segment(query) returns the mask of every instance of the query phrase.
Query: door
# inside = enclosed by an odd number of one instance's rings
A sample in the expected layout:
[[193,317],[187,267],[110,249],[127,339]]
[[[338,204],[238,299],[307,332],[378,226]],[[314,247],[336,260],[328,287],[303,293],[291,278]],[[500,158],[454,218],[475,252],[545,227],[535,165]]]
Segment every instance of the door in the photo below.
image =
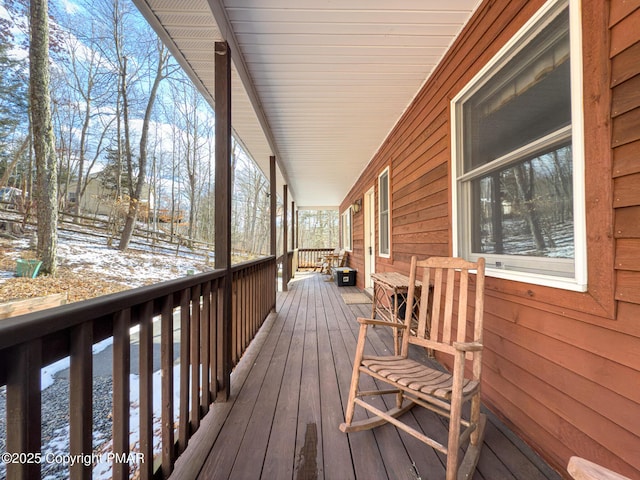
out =
[[376,249],[375,238],[375,194],[373,186],[364,196],[364,271],[364,285],[367,290],[373,288],[373,284],[371,280],[371,274],[375,273],[375,253]]

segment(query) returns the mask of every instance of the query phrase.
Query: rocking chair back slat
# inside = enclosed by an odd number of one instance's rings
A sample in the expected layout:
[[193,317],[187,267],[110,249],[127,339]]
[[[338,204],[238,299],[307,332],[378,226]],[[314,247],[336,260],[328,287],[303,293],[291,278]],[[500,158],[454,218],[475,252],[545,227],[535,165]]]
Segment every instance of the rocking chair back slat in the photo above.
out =
[[[433,300],[433,306],[431,312],[431,325],[430,332],[431,340],[438,341],[438,333],[440,330],[440,308],[442,296],[442,270],[436,269],[434,277]],[[430,276],[428,268],[425,272],[426,277]],[[428,290],[430,288],[424,287]],[[431,285],[429,284],[423,284],[424,285]]]
[[458,301],[458,314],[457,333],[456,340],[459,342],[464,342],[466,338],[467,316],[467,312],[468,308],[467,304],[468,296],[468,282],[469,278],[467,269],[460,272],[459,292]]

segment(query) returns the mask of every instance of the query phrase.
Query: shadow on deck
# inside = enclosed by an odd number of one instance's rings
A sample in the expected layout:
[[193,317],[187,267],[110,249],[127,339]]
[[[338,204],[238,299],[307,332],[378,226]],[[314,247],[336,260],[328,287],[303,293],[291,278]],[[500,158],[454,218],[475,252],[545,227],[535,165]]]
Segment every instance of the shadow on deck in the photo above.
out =
[[[294,479],[298,480],[327,479],[423,479],[436,480],[444,477],[444,457],[415,439],[389,425],[370,431],[346,434],[339,431],[338,426],[343,420],[343,409],[349,387],[358,326],[355,316],[370,316],[371,304],[345,304],[340,294],[359,291],[354,287],[339,287],[319,273],[299,273],[290,285],[289,292],[278,294],[277,313],[270,316],[232,375],[232,396],[228,403],[216,403],[191,440],[186,451],[178,460],[172,478],[233,479]],[[529,480],[556,479],[561,477],[490,413],[485,442],[474,479],[498,480],[502,479]],[[415,409],[407,414],[426,431],[446,436],[446,427],[438,416],[422,409]],[[387,329],[377,327],[373,347],[378,353],[392,348],[392,337]]]

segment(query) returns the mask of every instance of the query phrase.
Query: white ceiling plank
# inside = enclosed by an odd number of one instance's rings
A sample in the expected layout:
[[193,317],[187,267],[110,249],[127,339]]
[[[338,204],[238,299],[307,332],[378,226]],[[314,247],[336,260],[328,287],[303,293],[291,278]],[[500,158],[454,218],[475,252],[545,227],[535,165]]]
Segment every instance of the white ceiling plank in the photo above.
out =
[[269,172],[269,155],[278,155],[278,192],[287,182],[292,199],[299,205],[336,207],[343,199],[478,5],[479,0],[329,0],[139,0],[134,1],[213,105],[213,46],[216,41],[227,40],[232,48],[233,71],[232,126],[237,136],[265,173]]

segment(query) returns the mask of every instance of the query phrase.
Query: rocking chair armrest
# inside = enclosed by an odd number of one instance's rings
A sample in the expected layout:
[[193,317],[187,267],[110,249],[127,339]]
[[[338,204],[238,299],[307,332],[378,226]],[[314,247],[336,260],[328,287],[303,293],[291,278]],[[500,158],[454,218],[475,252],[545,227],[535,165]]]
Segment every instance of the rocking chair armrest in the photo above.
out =
[[599,465],[580,457],[572,456],[569,461],[567,471],[575,480],[631,480],[624,476]]
[[403,323],[397,323],[381,320],[369,319],[371,318],[357,317],[357,321],[362,325],[383,326],[397,328],[406,328],[406,325]]
[[453,346],[456,350],[464,352],[470,352],[481,351],[483,348],[483,344],[476,342],[453,342]]

